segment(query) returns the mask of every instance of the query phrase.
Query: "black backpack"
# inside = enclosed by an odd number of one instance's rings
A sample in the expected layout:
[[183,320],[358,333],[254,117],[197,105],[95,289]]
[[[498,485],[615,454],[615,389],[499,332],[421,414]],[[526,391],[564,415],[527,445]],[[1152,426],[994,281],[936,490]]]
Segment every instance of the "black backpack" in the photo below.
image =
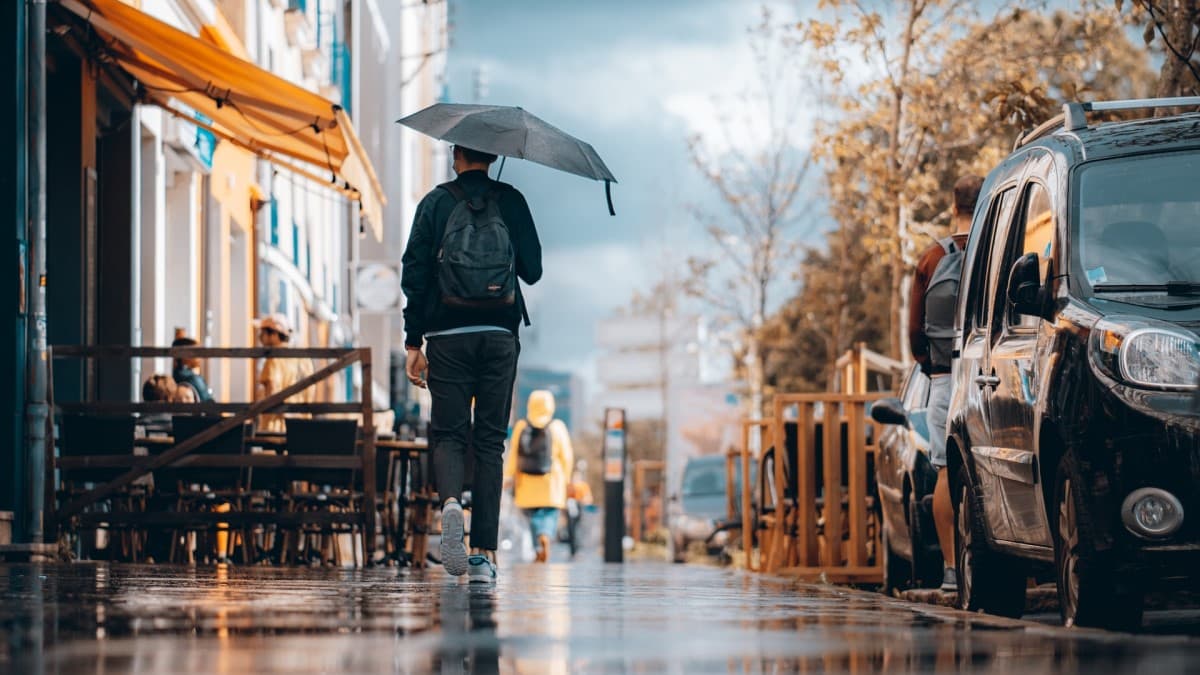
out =
[[528,475],[545,475],[550,473],[552,469],[552,447],[550,435],[547,429],[538,429],[526,424],[518,440],[517,446],[518,472]]
[[931,367],[940,370],[947,370],[951,368],[954,332],[954,324],[960,285],[964,253],[951,236],[939,242],[945,253],[938,263],[930,279],[924,295],[925,303],[924,329],[928,339],[930,362]]
[[448,219],[436,254],[438,284],[443,304],[458,308],[492,309],[515,305],[517,301],[517,283],[514,247],[499,208],[500,187],[493,187],[480,197],[470,198],[456,182],[440,185],[458,200]]

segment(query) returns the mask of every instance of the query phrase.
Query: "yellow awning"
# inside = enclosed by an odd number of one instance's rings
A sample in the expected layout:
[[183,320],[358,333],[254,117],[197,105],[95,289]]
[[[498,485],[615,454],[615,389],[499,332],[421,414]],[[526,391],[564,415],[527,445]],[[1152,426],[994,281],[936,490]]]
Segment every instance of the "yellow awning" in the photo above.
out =
[[[113,60],[140,84],[145,99],[273,162],[337,190],[358,201],[363,218],[369,222],[376,239],[382,239],[382,208],[387,199],[349,118],[339,106],[317,94],[281,78],[202,39],[196,38],[117,0],[59,0],[64,7],[88,21],[99,34]],[[211,121],[199,120],[173,102],[177,101]]]

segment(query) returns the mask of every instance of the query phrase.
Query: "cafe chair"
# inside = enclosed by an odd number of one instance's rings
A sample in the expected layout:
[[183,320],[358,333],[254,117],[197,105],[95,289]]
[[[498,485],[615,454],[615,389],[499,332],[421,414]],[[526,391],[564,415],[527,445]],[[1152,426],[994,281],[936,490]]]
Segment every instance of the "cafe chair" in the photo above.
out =
[[[95,457],[100,464],[106,457],[134,455],[135,419],[131,416],[104,416],[84,414],[66,414],[61,417],[59,428],[59,451],[61,457]],[[81,549],[87,549],[87,557],[94,558],[98,554],[97,541],[100,537],[98,530],[117,532],[117,550],[109,543],[106,548],[109,558],[138,562],[144,547],[144,532],[127,520],[121,523],[105,523],[103,527],[87,528],[93,535],[88,546],[80,539]],[[58,499],[65,501],[81,495],[98,486],[109,482],[129,471],[129,467],[111,467],[95,466],[60,470],[61,487],[57,492]],[[146,489],[143,483],[136,482],[117,491],[88,509],[88,512],[137,513],[145,511]]]

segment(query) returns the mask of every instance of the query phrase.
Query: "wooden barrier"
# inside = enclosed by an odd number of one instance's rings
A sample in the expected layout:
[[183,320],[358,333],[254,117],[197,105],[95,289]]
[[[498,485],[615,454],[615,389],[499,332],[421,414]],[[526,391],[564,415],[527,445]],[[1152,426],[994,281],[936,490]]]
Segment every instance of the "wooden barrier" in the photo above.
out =
[[[904,372],[906,364],[868,349],[864,343],[860,342],[844,353],[835,363],[836,373],[833,390],[834,392],[846,394],[862,394],[894,388],[897,374]],[[890,379],[889,385],[884,387],[872,387],[871,377],[873,373]]]
[[[841,583],[874,583],[882,580],[879,533],[869,468],[879,430],[866,412],[870,403],[885,396],[884,392],[869,394],[826,394],[776,395],[772,417],[767,421],[743,423],[743,456],[748,458],[750,432],[755,424],[769,424],[773,451],[766,489],[760,499],[760,543],[757,570]],[[786,428],[795,424],[794,454]],[[759,471],[768,471],[766,451]]]
[[[646,473],[655,472],[659,474],[659,483],[661,487],[665,463],[658,460],[639,460],[634,463],[634,471],[632,491],[632,501],[630,515],[630,534],[635,542],[642,541],[645,534],[645,504],[643,498],[647,486],[646,481]],[[663,497],[660,489],[660,508]]]
[[[750,470],[751,464],[757,465],[761,460],[763,449],[772,446],[771,433],[772,423],[768,420],[743,420],[741,427],[741,446],[737,456],[741,463],[741,526],[743,549],[746,555],[746,567],[751,571],[758,571],[761,566],[761,554],[756,561],[754,544],[757,532],[757,516],[753,499],[755,486],[754,479],[762,481],[765,467],[759,466],[757,476],[752,476]],[[735,513],[734,498],[734,491],[729,489],[729,518],[733,518]],[[727,464],[728,485],[732,486],[734,473],[731,460]],[[757,508],[760,512],[765,510],[765,505],[760,503]],[[752,447],[757,439],[757,447]]]

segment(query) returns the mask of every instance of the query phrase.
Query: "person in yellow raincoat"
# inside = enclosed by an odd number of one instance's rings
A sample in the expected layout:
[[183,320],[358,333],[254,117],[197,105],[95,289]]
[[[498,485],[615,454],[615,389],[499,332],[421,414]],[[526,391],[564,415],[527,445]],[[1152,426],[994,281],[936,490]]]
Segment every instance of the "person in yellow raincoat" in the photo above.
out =
[[505,484],[514,487],[514,505],[523,510],[529,520],[531,532],[536,543],[538,562],[546,562],[549,556],[551,543],[555,538],[560,511],[566,507],[568,486],[574,461],[570,436],[565,424],[554,418],[556,400],[550,391],[538,390],[531,393],[528,403],[526,418],[517,421],[513,428],[505,461]]

